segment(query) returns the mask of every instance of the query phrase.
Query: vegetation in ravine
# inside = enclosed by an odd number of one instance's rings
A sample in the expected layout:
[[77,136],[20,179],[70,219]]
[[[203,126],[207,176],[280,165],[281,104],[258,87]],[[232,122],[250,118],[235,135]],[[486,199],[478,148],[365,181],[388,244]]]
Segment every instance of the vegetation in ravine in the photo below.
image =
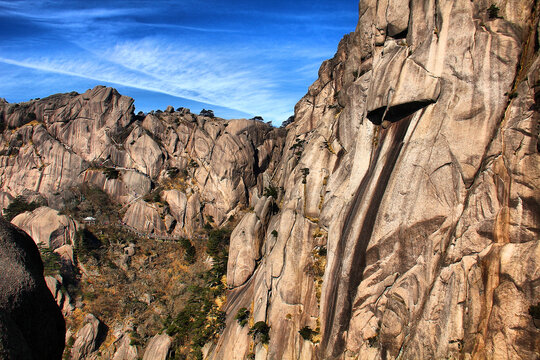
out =
[[[201,359],[204,344],[217,338],[225,325],[225,314],[221,308],[225,301],[225,277],[227,265],[228,247],[231,230],[210,228],[199,232],[191,239],[183,238],[176,240],[160,241],[140,236],[121,225],[122,209],[100,190],[86,186],[72,190],[74,197],[61,212],[79,219],[89,216],[96,217],[96,224],[88,224],[76,233],[75,256],[82,270],[75,288],[69,291],[75,302],[82,304],[66,319],[67,327],[74,333],[81,327],[85,313],[92,313],[110,327],[116,324],[130,324],[132,345],[140,346],[140,352],[151,337],[163,331],[173,337],[173,348],[170,359]],[[56,257],[47,252],[47,270],[56,271]],[[127,256],[127,248],[135,250]]]

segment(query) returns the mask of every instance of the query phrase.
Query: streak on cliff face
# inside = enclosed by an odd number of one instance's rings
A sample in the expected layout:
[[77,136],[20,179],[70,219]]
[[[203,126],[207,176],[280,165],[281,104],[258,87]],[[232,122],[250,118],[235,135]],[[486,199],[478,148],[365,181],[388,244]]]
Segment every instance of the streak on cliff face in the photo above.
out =
[[[403,140],[409,125],[411,116],[409,116],[388,130],[382,132],[379,146],[374,149],[375,154],[368,170],[360,184],[345,218],[336,256],[343,260],[335,264],[335,269],[329,269],[329,284],[326,292],[328,297],[326,305],[329,310],[329,315],[326,319],[324,336],[321,347],[331,349],[331,356],[339,356],[344,350],[345,340],[342,336],[347,330],[351,316],[352,304],[366,264],[365,253],[372,234],[373,228],[382,199],[403,144]],[[383,161],[384,165],[378,174],[374,174],[378,161]],[[353,229],[360,229],[360,233],[351,233]],[[341,279],[348,279],[348,281],[338,281]],[[359,225],[352,224],[359,221]]]

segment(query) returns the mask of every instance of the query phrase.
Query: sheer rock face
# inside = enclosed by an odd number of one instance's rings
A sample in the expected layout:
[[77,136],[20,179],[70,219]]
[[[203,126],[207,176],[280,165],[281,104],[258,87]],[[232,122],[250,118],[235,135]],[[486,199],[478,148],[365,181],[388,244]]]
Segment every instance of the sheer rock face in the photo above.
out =
[[[258,121],[246,120],[226,120],[193,115],[187,109],[152,112],[146,116],[134,116],[133,99],[120,95],[115,89],[99,86],[82,94],[60,94],[19,104],[0,103],[0,122],[5,130],[1,133],[0,156],[0,190],[4,207],[16,196],[28,190],[39,193],[46,197],[50,206],[59,209],[74,196],[72,189],[85,183],[101,189],[135,213],[140,214],[143,209],[150,217],[151,224],[144,218],[127,217],[127,223],[140,231],[151,231],[159,234],[190,235],[211,216],[216,224],[221,224],[240,209],[248,206],[253,196],[261,193],[269,175],[273,172],[280,155],[285,132]],[[175,204],[174,210],[159,204],[159,197],[172,190],[181,191],[187,201]],[[177,220],[164,225],[161,219],[165,218]],[[146,197],[153,188],[157,194]],[[149,212],[151,208],[158,209],[156,214]],[[146,206],[140,205],[144,197]]]
[[[272,182],[279,189],[280,211],[264,222],[248,215],[233,232],[228,277],[230,285],[227,328],[210,354],[213,359],[240,358],[254,350],[258,358],[380,359],[391,358],[536,358],[540,344],[540,336],[527,309],[540,299],[540,177],[539,128],[540,60],[534,40],[538,38],[538,15],[534,0],[498,2],[498,15],[490,17],[488,1],[361,0],[357,30],[343,38],[333,59],[323,62],[318,78],[295,108],[295,122],[289,126],[283,156]],[[265,320],[270,327],[270,346],[254,346],[252,338],[233,318],[241,306],[252,310],[253,321]],[[311,341],[304,340],[297,331],[306,326],[318,332]]]
[[0,282],[0,359],[60,359],[64,348],[65,324],[61,312],[48,289],[43,276],[43,267],[37,247],[29,236],[4,220],[0,219]]

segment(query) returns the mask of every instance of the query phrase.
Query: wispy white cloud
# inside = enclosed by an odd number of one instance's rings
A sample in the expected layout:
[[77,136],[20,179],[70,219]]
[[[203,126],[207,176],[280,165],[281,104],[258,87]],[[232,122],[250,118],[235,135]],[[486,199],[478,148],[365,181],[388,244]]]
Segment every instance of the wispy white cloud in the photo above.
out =
[[[252,3],[229,7],[215,1],[215,7],[205,10],[198,1],[186,0],[172,2],[163,0],[127,2],[112,0],[99,7],[83,9],[84,3],[55,0],[0,0],[0,8],[3,13],[39,26],[21,42],[21,38],[0,40],[0,63],[52,74],[74,77],[156,92],[238,110],[279,122],[291,115],[295,103],[306,91],[310,83],[315,79],[321,60],[333,56],[340,34],[354,30],[343,25],[351,16],[348,11],[334,10],[330,12],[320,8],[305,12],[273,11],[277,6],[271,4],[265,11],[241,10],[255,7]],[[51,30],[46,36],[34,35],[42,29]],[[253,21],[260,19],[261,26],[253,27]],[[190,15],[191,6],[198,15]],[[201,11],[207,11],[207,16],[201,15]],[[250,24],[243,22],[249,17]],[[338,34],[331,38],[328,33]],[[165,18],[166,22],[156,21]]]
[[200,32],[217,33],[240,33],[240,30],[222,28],[210,27],[203,27],[189,26],[174,24],[155,23],[149,22],[144,22],[142,23],[137,23],[138,26],[146,26],[154,28],[161,28],[173,30],[188,30]]
[[175,49],[171,46],[163,45],[154,40],[146,39],[142,41],[125,42],[108,49],[96,49],[86,56],[78,59],[57,57],[51,58],[44,56],[36,58],[14,59],[0,57],[0,62],[41,71],[79,77],[152,91],[238,110],[246,113],[259,114],[276,121],[281,121],[285,115],[292,112],[293,99],[280,94],[269,70],[252,63],[248,68],[240,69],[241,64],[234,60],[235,54],[223,54],[197,49]]
[[9,2],[5,1],[0,1],[0,6],[4,8],[5,14],[33,20],[67,23],[74,23],[96,19],[136,15],[146,10],[139,8],[101,8],[79,9],[55,9],[53,12],[43,7],[44,3],[37,3],[30,1]]

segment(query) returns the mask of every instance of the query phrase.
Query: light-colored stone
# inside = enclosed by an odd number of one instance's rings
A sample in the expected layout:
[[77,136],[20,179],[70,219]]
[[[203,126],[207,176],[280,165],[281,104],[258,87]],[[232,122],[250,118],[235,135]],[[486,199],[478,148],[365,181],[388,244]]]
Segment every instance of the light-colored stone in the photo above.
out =
[[156,205],[149,204],[141,200],[137,200],[134,204],[130,206],[123,218],[123,222],[127,225],[143,233],[162,235],[166,230],[165,226],[160,216]]
[[[177,222],[175,226],[168,220],[168,229],[176,236],[190,236],[204,225],[204,218],[212,216],[217,224],[221,224],[233,213],[249,205],[251,189],[264,185],[263,173],[273,171],[281,152],[284,132],[261,122],[242,119],[229,121],[191,114],[187,108],[177,112],[169,106],[165,112],[152,112],[143,118],[133,113],[133,100],[119,94],[115,89],[99,86],[82,94],[60,94],[27,103],[17,104],[0,103],[0,118],[14,129],[0,134],[0,189],[6,207],[10,199],[29,190],[45,197],[51,207],[59,209],[74,201],[77,188],[85,184],[102,189],[114,201],[129,207],[150,192],[153,186],[168,190],[180,190],[189,196],[183,210],[177,206],[173,213],[163,209],[157,210],[163,219],[175,218]],[[35,121],[26,121],[29,113],[35,113]],[[111,171],[118,175],[107,178]]]
[[83,327],[77,332],[75,337],[75,341],[71,350],[71,358],[74,360],[84,359],[88,356],[95,350],[96,350],[98,338],[101,334],[100,333],[100,326],[102,326],[99,320],[92,314],[85,315],[84,323]]
[[138,352],[135,346],[131,345],[131,341],[129,335],[123,335],[117,343],[117,348],[112,360],[138,360]]
[[172,338],[166,334],[159,334],[151,338],[146,348],[144,353],[143,360],[163,360],[167,359],[170,349],[172,342]]
[[[52,209],[44,206],[36,209],[31,212],[27,212],[20,214],[13,218],[12,223],[24,230],[33,238],[36,243],[52,249],[56,249],[64,245],[73,245],[76,234],[77,224],[72,219],[65,215],[60,215],[57,210]],[[71,259],[74,257],[71,254]]]
[[[486,16],[490,3],[465,1],[422,1],[376,0],[360,2],[360,19],[355,32],[344,37],[334,58],[323,63],[318,79],[295,107],[295,120],[289,127],[283,155],[272,180],[285,190],[279,201],[280,209],[264,226],[257,225],[257,215],[248,213],[232,234],[228,277],[230,287],[227,326],[209,358],[226,359],[237,351],[243,355],[250,336],[239,332],[234,317],[240,306],[252,309],[254,321],[265,320],[271,328],[269,348],[257,356],[272,358],[360,359],[406,358],[535,358],[540,342],[527,308],[538,302],[540,269],[539,254],[540,154],[538,150],[538,91],[540,59],[532,46],[522,48],[536,36],[529,21],[534,7],[531,0],[515,1],[511,7],[500,4],[500,19]],[[298,332],[306,324],[319,330],[318,344],[302,340]],[[278,237],[256,237],[254,229],[261,234],[277,230]],[[407,28],[407,39],[392,38]]]

